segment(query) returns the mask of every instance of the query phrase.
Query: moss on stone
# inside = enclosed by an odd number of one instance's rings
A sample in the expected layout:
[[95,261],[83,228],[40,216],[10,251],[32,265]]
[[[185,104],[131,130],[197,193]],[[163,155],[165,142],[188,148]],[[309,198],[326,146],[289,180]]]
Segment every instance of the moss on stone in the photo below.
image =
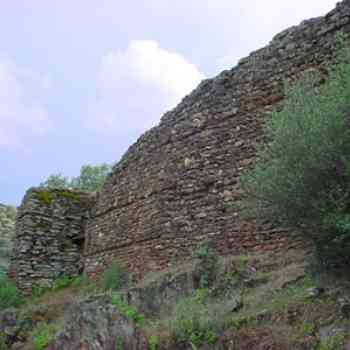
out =
[[80,202],[82,199],[80,194],[72,191],[65,190],[61,190],[58,192],[58,196],[78,202]]
[[43,203],[47,205],[51,205],[52,202],[54,198],[51,192],[47,190],[41,190],[36,193],[36,197]]

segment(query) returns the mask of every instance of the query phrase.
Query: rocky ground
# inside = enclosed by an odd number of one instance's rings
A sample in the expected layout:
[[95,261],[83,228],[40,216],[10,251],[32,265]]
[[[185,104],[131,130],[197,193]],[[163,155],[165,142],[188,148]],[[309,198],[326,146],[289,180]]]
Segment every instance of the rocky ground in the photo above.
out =
[[265,255],[235,256],[219,263],[203,259],[160,274],[150,274],[141,282],[121,291],[104,291],[97,285],[83,280],[75,281],[65,284],[61,281],[56,284],[57,288],[27,299],[25,304],[19,308],[0,311],[0,349],[37,350],[43,349],[58,350],[86,350],[147,349],[154,350],[169,349],[296,350],[327,350],[350,349],[350,281],[342,270],[332,274],[311,270],[304,255],[301,251],[291,251],[283,256]]

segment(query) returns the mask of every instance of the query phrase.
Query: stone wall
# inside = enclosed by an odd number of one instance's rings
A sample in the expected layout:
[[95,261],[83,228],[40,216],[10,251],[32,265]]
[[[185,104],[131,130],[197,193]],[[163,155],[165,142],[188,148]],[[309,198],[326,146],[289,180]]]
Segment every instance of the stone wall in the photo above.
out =
[[239,181],[240,174],[253,162],[257,145],[263,141],[262,125],[266,114],[274,109],[283,98],[283,81],[296,79],[309,69],[320,69],[334,57],[335,33],[340,30],[350,32],[350,0],[345,0],[326,16],[305,21],[276,35],[268,46],[252,53],[231,70],[222,72],[216,78],[204,81],[174,109],[163,116],[159,125],[144,134],[128,151],[118,164],[99,195],[92,219],[87,225],[85,259],[85,270],[91,277],[99,273],[116,257],[128,264],[133,271],[140,272],[162,268],[189,258],[193,249],[200,241],[209,238],[216,242],[216,249],[223,254],[263,250],[280,251],[289,248],[298,241],[288,239],[286,233],[267,224],[258,224],[244,219],[238,209],[241,193]]
[[10,276],[15,278],[19,289],[26,293],[30,293],[33,286],[50,286],[54,280],[61,276],[75,276],[83,271],[82,251],[85,240],[84,232],[90,209],[94,202],[94,196],[80,192],[64,190],[51,190],[40,188],[31,188],[26,194],[17,214],[16,231],[10,269]]

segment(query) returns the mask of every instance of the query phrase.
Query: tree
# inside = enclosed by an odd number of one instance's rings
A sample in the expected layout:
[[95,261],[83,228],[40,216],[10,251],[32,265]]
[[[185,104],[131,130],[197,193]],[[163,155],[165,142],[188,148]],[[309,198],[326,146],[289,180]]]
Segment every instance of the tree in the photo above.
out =
[[86,165],[82,166],[79,177],[70,178],[66,177],[61,174],[52,175],[44,182],[39,185],[43,187],[54,188],[59,188],[74,189],[86,192],[92,192],[100,190],[107,176],[111,170],[111,166],[104,164],[98,165]]
[[350,63],[350,49],[342,48],[339,53],[337,64],[329,68],[325,83],[321,84],[323,77],[315,73],[309,74],[293,86],[286,86],[286,97],[282,110],[274,112],[268,120],[266,127],[267,143],[259,150],[255,166],[243,176],[242,182],[245,193],[245,206],[255,214],[269,220],[297,229],[315,243],[316,252],[321,262],[325,264],[343,262],[350,263]]
[[50,175],[46,181],[40,184],[41,187],[56,188],[67,188],[71,187],[71,180],[67,177],[66,177],[59,173],[59,174]]
[[90,165],[84,165],[81,169],[79,178],[72,179],[71,183],[73,188],[76,188],[82,191],[93,192],[99,190],[102,186],[107,176],[111,172],[111,167],[105,163],[104,164],[94,166]]

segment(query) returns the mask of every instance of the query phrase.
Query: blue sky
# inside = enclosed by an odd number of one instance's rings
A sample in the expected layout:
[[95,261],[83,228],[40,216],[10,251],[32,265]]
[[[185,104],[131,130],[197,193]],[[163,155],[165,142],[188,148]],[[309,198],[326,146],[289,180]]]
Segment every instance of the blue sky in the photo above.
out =
[[265,45],[280,31],[305,19],[323,15],[335,6],[335,0],[296,0],[292,1],[260,0],[76,0],[13,0],[2,3],[0,21],[0,202],[18,205],[27,188],[37,185],[51,174],[60,173],[69,176],[77,176],[81,165],[116,162],[141,133],[158,122],[163,113],[173,107],[203,79],[214,76],[224,69],[233,67],[240,58]]

